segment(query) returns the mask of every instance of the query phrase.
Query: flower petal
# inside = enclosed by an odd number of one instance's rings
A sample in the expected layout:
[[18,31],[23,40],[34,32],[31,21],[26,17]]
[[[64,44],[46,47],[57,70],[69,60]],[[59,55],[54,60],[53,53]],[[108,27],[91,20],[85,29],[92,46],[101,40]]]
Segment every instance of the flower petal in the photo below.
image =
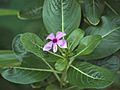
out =
[[43,48],[43,51],[48,51],[52,48],[53,42],[52,41],[48,42]]
[[48,35],[46,39],[47,41],[48,39],[53,40],[55,38],[54,33],[52,33]]
[[59,39],[60,39],[66,35],[66,33],[58,31],[56,34],[56,38]]
[[63,40],[59,40],[57,43],[60,48],[67,48],[67,44],[66,40],[62,39]]
[[57,52],[57,44],[55,42],[53,45],[53,52]]

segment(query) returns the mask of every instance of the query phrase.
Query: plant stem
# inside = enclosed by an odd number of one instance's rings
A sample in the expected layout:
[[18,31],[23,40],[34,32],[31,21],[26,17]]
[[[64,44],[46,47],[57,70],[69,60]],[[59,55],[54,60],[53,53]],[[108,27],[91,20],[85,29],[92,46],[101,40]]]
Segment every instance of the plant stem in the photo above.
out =
[[[57,79],[60,83],[62,86],[62,82],[59,76],[56,72],[53,71],[55,71],[53,67],[42,57],[39,56],[42,60],[51,70]],[[64,59],[65,58],[61,56],[52,52],[48,51],[50,53],[54,55]],[[38,46],[41,50],[43,48],[37,44],[34,45]],[[64,31],[64,28],[63,29]]]
[[74,60],[74,58],[71,58],[66,68],[63,72],[61,78],[61,79],[63,85],[65,81],[66,83],[67,76],[67,72],[69,68]]
[[63,59],[65,58],[60,55],[54,53],[50,51],[48,51],[49,53],[61,58]]
[[52,70],[54,75],[55,75],[57,79],[61,84],[61,79],[60,78],[56,72],[53,71],[55,71],[53,67],[43,58],[42,59],[47,66],[48,64],[48,67]]

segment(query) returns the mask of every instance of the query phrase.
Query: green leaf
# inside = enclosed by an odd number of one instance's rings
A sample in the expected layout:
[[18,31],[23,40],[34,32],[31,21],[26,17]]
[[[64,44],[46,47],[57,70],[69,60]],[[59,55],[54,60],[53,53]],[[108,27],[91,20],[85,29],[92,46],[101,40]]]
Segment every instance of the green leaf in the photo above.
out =
[[48,68],[44,62],[38,58],[37,58],[32,55],[33,56],[31,56],[24,58],[24,59],[21,66],[17,67],[15,67],[7,69],[1,73],[2,77],[7,80],[14,83],[25,84],[29,84],[41,81],[47,78],[47,77],[51,74],[46,71]]
[[68,43],[68,47],[72,52],[80,42],[83,37],[85,33],[85,32],[80,29],[77,29],[75,30],[69,35],[67,39]]
[[26,56],[28,52],[26,50],[23,46],[20,40],[21,34],[18,34],[18,35],[14,37],[12,44],[12,49],[16,55],[16,58],[21,61],[22,61],[23,57],[25,57]]
[[74,0],[59,0],[61,1],[53,0],[45,0],[43,8],[43,20],[46,28],[49,33],[53,32],[56,33],[57,31],[61,31],[62,29],[63,33],[65,31],[66,33],[70,33],[73,30],[79,27],[81,16],[81,11],[80,4],[79,4]]
[[66,67],[68,63],[67,60],[66,60],[60,59],[62,60],[58,60],[55,64],[55,69],[59,71],[63,71]]
[[13,15],[17,15],[19,11],[10,9],[0,9],[0,16]]
[[[109,0],[105,1],[106,6],[110,9],[105,12],[110,12],[110,11],[115,14],[115,15],[120,16],[120,8],[119,10],[120,1],[118,0]],[[110,14],[112,13],[107,13]]]
[[79,4],[84,3],[84,0],[76,0]]
[[111,20],[108,18],[104,16],[102,18],[102,24],[98,26],[94,27],[91,26],[87,28],[86,32],[91,35],[101,35],[103,39],[101,42],[96,48],[92,54],[91,52],[91,54],[84,57],[82,58],[85,59],[92,59],[92,60],[94,59],[98,59],[103,58],[110,55],[114,53],[120,49],[120,17],[115,18]]
[[111,57],[107,57],[107,58],[94,61],[93,62],[98,65],[103,67],[107,68],[113,72],[117,72],[119,70],[120,66],[120,59],[116,56],[109,56]]
[[32,19],[40,19],[42,17],[43,5],[44,0],[34,0],[36,1],[33,0],[28,2],[30,3],[24,8],[26,9],[22,9],[19,13],[18,16],[18,18],[23,20]]
[[88,88],[95,88],[99,89],[100,88],[104,88],[112,84],[114,79],[114,77],[112,73],[106,69],[90,64],[85,62],[80,62],[82,63],[78,63],[73,66],[73,64],[71,67],[68,72],[68,79],[69,83],[70,83],[79,87]]
[[58,60],[62,58],[55,55],[57,54],[53,54],[46,52],[44,52],[42,48],[44,43],[36,34],[32,33],[24,33],[26,34],[22,34],[21,37],[21,41],[23,45],[25,48],[26,50],[27,48],[27,51],[32,53],[41,58],[43,58],[48,61],[53,62],[57,61]]
[[74,56],[82,55],[86,55],[92,53],[97,46],[100,42],[102,38],[101,37],[100,35],[91,35],[84,37],[80,42],[80,44],[76,50],[75,54],[76,53],[78,54],[76,55]]
[[104,8],[104,0],[84,0],[84,1],[85,15],[88,20],[91,24],[96,25],[100,22],[100,18],[103,12]]
[[0,54],[0,68],[4,68],[16,66],[18,66],[22,63],[18,60],[17,60],[15,55],[13,51],[8,50],[4,50],[2,51],[1,49]]

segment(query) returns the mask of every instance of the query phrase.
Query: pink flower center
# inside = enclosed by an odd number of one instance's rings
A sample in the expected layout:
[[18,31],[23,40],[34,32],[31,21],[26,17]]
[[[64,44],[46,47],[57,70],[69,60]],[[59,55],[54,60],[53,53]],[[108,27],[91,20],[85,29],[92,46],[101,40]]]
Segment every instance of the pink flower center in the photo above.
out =
[[57,43],[58,40],[56,38],[52,40],[53,43]]

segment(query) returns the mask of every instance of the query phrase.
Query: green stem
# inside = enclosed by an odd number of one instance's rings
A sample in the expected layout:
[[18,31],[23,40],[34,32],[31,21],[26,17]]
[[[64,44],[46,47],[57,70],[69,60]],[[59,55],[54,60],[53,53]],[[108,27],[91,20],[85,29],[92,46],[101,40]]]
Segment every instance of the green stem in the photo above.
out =
[[64,82],[66,82],[67,76],[67,72],[69,68],[74,60],[74,58],[71,58],[66,68],[62,74],[61,79],[61,80],[64,85]]
[[48,64],[48,67],[52,70],[54,75],[55,75],[57,79],[61,84],[61,79],[60,78],[56,72],[53,71],[55,71],[53,67],[43,58],[42,59],[47,66]]
[[48,51],[49,53],[61,58],[63,59],[65,58],[60,55],[54,53],[50,51]]

